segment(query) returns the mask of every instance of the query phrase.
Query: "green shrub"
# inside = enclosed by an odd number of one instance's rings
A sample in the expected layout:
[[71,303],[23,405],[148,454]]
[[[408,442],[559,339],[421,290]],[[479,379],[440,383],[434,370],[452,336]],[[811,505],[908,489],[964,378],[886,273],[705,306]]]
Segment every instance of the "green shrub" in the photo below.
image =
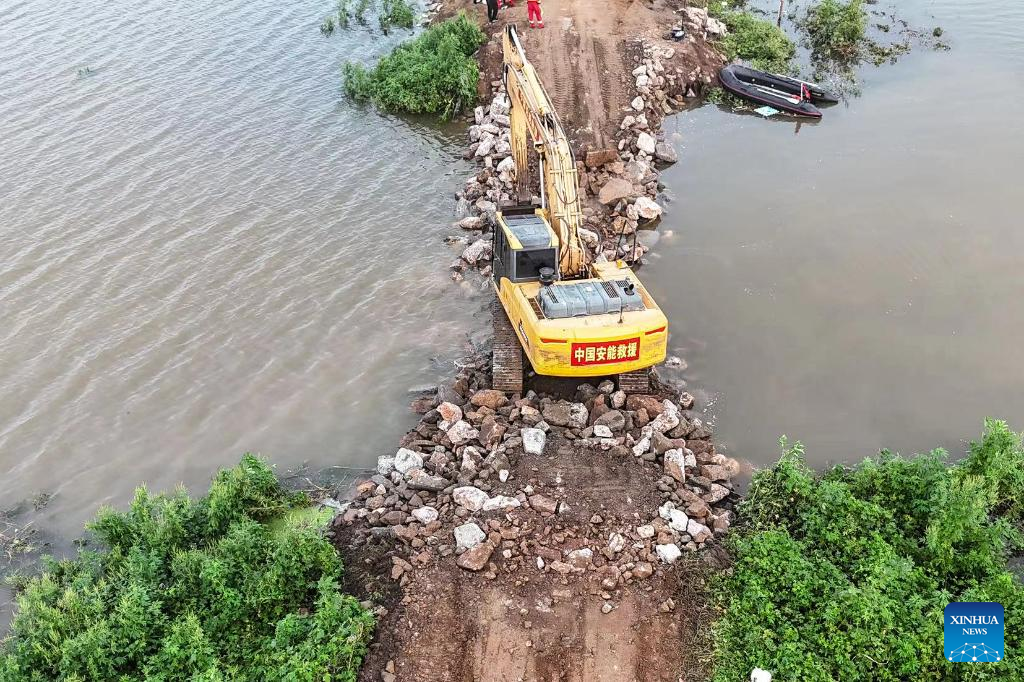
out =
[[795,54],[796,46],[780,28],[770,21],[756,17],[740,9],[732,9],[732,3],[723,0],[710,0],[708,7],[709,14],[723,21],[729,30],[720,45],[729,59],[739,58],[747,61],[756,69],[785,73],[791,69],[791,62]]
[[411,5],[405,0],[382,0],[379,19],[382,30],[386,30],[392,26],[396,26],[407,29],[411,29],[415,21],[415,13]]
[[0,682],[144,680],[156,682],[186,680],[354,680],[373,627],[372,617],[338,587],[342,569],[338,556],[316,526],[294,511],[305,499],[285,493],[266,464],[247,454],[236,468],[218,473],[206,497],[193,501],[182,489],[170,495],[152,495],[141,487],[127,512],[104,509],[89,526],[104,551],[85,551],[76,559],[49,563],[41,576],[29,580],[20,594],[10,636],[0,647]]
[[384,111],[438,114],[446,120],[476,101],[479,74],[477,65],[472,56],[487,38],[476,24],[460,12],[458,16],[430,27],[417,37],[398,46],[372,69],[348,62],[343,69],[344,87],[348,95],[358,100],[371,100]]
[[817,4],[811,6],[808,10],[803,26],[807,33],[809,42],[815,56],[844,60],[850,60],[859,56],[867,25],[867,13],[863,7],[862,0],[849,0],[845,3],[838,0],[822,0]]
[[[724,614],[715,627],[716,682],[746,679],[754,666],[768,669],[779,680],[1015,680],[1024,678],[1024,626],[1015,614],[1024,613],[1024,585],[1007,570],[1007,558],[1020,543],[1015,522],[1020,520],[1019,502],[1024,494],[1024,454],[1020,438],[1002,422],[988,420],[982,441],[972,444],[965,460],[948,467],[942,450],[905,459],[887,451],[852,468],[837,467],[817,476],[806,466],[802,447],[783,444],[783,456],[773,468],[756,473],[747,497],[739,509],[740,521],[730,542],[736,561],[733,571],[717,581],[716,597]],[[942,611],[950,601],[1000,601],[1006,610],[1005,657],[999,665],[980,667],[948,664],[943,657]]]

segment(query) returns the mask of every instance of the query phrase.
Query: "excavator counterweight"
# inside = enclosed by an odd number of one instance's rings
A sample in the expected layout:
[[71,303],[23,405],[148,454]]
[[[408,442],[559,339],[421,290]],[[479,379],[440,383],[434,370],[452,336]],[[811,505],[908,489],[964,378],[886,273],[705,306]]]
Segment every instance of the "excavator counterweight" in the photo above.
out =
[[492,274],[498,304],[493,311],[495,328],[493,385],[496,389],[517,393],[523,389],[524,358],[536,374],[566,377],[619,376],[622,390],[645,393],[649,368],[665,360],[668,333],[666,316],[625,262],[590,262],[579,233],[582,220],[578,171],[570,144],[552,104],[534,68],[525,55],[514,25],[507,25],[503,37],[504,81],[510,102],[510,136],[519,196],[531,196],[533,184],[530,174],[531,150],[536,154],[540,203],[500,207],[494,234]]

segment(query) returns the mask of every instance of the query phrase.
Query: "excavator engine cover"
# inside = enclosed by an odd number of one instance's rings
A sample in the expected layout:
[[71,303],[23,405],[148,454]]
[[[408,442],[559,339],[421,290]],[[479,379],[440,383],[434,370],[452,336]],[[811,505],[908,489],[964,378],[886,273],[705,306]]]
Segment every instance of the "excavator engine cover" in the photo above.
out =
[[618,313],[622,310],[629,311],[644,310],[645,306],[640,295],[627,279],[600,282],[596,281],[560,283],[542,287],[538,295],[544,316],[550,319],[556,319],[612,313]]

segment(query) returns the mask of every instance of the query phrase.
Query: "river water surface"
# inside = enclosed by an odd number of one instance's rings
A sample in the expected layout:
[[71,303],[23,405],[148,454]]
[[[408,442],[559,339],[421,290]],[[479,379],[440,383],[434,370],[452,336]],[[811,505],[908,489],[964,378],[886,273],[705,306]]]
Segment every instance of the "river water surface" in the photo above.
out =
[[34,524],[57,535],[75,536],[100,503],[125,504],[138,483],[162,490],[181,482],[201,490],[217,467],[234,464],[244,451],[262,452],[283,470],[300,464],[365,466],[390,449],[412,421],[408,389],[451,374],[451,359],[463,352],[477,303],[468,304],[446,276],[454,190],[473,169],[461,159],[463,128],[404,122],[349,103],[340,92],[340,68],[345,59],[369,59],[409,34],[384,38],[358,29],[325,40],[316,27],[333,4],[261,0],[157,3],[110,0],[55,4],[41,0],[0,2],[0,476],[0,510],[41,490],[55,494]]
[[886,447],[909,453],[941,446],[960,454],[964,441],[979,436],[984,416],[1000,417],[1024,430],[1024,231],[1019,204],[1024,176],[1024,5],[1014,0],[914,0],[899,3],[901,16],[928,32],[940,25],[953,49],[947,53],[918,46],[895,65],[861,70],[862,96],[828,110],[816,126],[733,114],[709,105],[667,121],[667,137],[676,140],[682,161],[661,176],[674,200],[662,229],[672,233],[659,242],[644,276],[672,320],[674,350],[688,360],[687,378],[695,392],[703,392],[729,451],[762,465],[775,459],[779,435],[803,440],[813,463],[860,459]]

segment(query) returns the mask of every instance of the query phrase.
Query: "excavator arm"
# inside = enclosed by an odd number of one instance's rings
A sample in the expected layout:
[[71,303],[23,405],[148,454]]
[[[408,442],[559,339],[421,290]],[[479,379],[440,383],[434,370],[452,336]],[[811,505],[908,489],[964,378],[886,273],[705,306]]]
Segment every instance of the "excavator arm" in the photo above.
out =
[[589,274],[587,255],[580,238],[579,229],[582,225],[578,172],[570,145],[552,104],[532,65],[525,56],[514,25],[508,24],[503,35],[504,82],[510,101],[510,137],[513,157],[516,167],[517,190],[521,196],[530,192],[529,145],[533,145],[538,157],[542,205],[559,240],[559,268],[562,279],[586,278]]

